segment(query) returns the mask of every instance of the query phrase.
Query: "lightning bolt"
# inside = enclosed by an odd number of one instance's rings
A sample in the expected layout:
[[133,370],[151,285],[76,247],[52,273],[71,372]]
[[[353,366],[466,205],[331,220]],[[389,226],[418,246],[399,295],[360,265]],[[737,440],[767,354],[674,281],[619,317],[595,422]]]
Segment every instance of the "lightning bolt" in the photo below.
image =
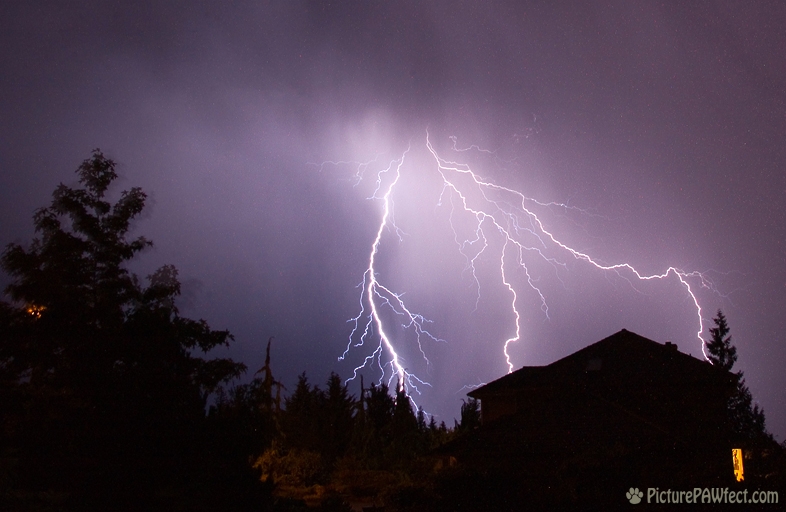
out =
[[458,394],[466,390],[467,391],[471,391],[479,388],[486,385],[488,383],[478,380],[478,384],[468,384],[461,387],[455,394]]
[[[434,341],[444,341],[431,334],[423,325],[430,321],[422,315],[412,312],[402,299],[402,294],[394,292],[380,281],[375,265],[384,233],[391,229],[401,241],[404,233],[396,224],[394,219],[392,193],[401,175],[401,170],[410,147],[399,158],[377,173],[376,186],[370,198],[382,201],[382,217],[372,244],[367,267],[363,275],[363,279],[359,286],[362,290],[360,301],[360,313],[349,321],[354,323],[345,352],[338,359],[343,360],[353,346],[359,347],[364,345],[374,332],[379,341],[374,351],[364,359],[363,364],[355,368],[352,376],[348,381],[355,379],[361,369],[375,362],[381,371],[380,384],[390,368],[389,385],[396,377],[399,383],[420,394],[419,385],[431,386],[432,385],[406,369],[402,363],[402,359],[386,331],[380,312],[383,307],[404,318],[403,328],[414,331],[419,351],[427,364],[431,364],[423,347],[422,338],[426,337]],[[368,164],[358,164],[357,183],[361,180]],[[389,177],[389,183],[384,183],[385,177]],[[383,357],[389,357],[383,364]],[[359,340],[355,341],[358,332]]]
[[[675,279],[684,289],[694,308],[698,328],[696,334],[706,360],[702,309],[695,291],[696,286],[718,292],[706,272],[687,271],[671,266],[661,273],[649,275],[641,272],[628,263],[605,264],[562,241],[548,229],[535,210],[540,208],[578,211],[583,214],[589,213],[568,204],[540,201],[513,189],[493,183],[477,174],[469,165],[444,159],[435,150],[427,132],[425,144],[443,184],[436,207],[450,206],[449,222],[459,253],[464,257],[476,291],[475,309],[481,299],[480,283],[476,266],[481,255],[496,249],[500,280],[510,297],[509,305],[515,328],[502,345],[502,351],[509,373],[515,368],[509,351],[511,345],[520,341],[522,333],[518,301],[521,290],[517,290],[509,276],[514,267],[523,270],[527,287],[538,299],[542,313],[549,319],[549,309],[546,297],[527,265],[535,257],[551,265],[556,269],[567,268],[567,261],[583,262],[598,271],[622,278],[637,292],[642,293],[635,285],[655,280]],[[423,341],[443,342],[425,327],[431,321],[409,309],[401,294],[394,291],[384,283],[377,267],[377,262],[386,232],[394,234],[400,243],[406,234],[395,222],[393,195],[412,147],[411,143],[401,156],[376,173],[375,189],[368,199],[381,203],[381,217],[369,252],[368,263],[360,283],[359,313],[348,321],[353,325],[344,351],[338,360],[344,360],[352,349],[370,345],[374,348],[354,370],[348,381],[354,380],[362,369],[376,366],[381,373],[380,384],[387,377],[389,385],[394,379],[420,395],[419,386],[432,386],[409,370],[383,317],[383,310],[401,318],[401,329],[413,333],[421,358],[431,367]],[[378,154],[371,162],[351,162],[357,168],[354,177],[355,185],[361,182],[372,165],[381,159]],[[451,137],[453,151],[457,153],[471,151],[492,154],[496,157],[495,152],[474,145],[463,149],[457,147],[457,138]],[[456,224],[464,218],[470,218],[471,236],[462,236]],[[492,249],[491,239],[500,241],[501,248]],[[327,162],[322,164],[338,165],[350,162]]]
[[[443,188],[440,204],[444,201],[444,195],[449,194],[453,209],[451,213],[451,224],[460,252],[466,259],[476,284],[478,301],[481,294],[475,266],[477,258],[488,249],[487,239],[491,230],[496,231],[504,240],[500,256],[500,274],[502,283],[511,293],[511,308],[515,321],[515,333],[504,342],[503,351],[509,372],[514,371],[508,350],[509,346],[521,338],[520,314],[516,305],[518,297],[516,291],[506,277],[506,256],[510,251],[517,255],[517,265],[524,270],[528,285],[539,297],[542,311],[548,318],[548,306],[545,296],[530,274],[524,257],[526,253],[533,253],[553,265],[565,266],[564,262],[546,255],[546,250],[553,246],[575,259],[586,262],[601,271],[614,273],[627,281],[635,290],[634,281],[662,280],[674,276],[685,289],[695,307],[698,326],[696,335],[700,343],[704,357],[708,360],[703,335],[704,325],[701,307],[689,280],[697,280],[702,287],[717,291],[705,273],[695,271],[687,272],[672,266],[659,274],[645,275],[628,263],[605,265],[585,253],[575,249],[562,242],[546,228],[541,220],[529,205],[567,209],[576,209],[566,204],[552,202],[546,203],[526,196],[520,192],[485,180],[473,171],[468,165],[446,160],[439,156],[427,135],[426,146],[434,159],[443,181]],[[474,216],[476,238],[461,242],[452,221],[456,205],[456,197],[462,211]],[[472,187],[482,199],[477,206],[471,206],[467,191],[459,186],[456,177],[469,177]],[[480,243],[482,247],[472,255],[471,248]],[[537,241],[537,245],[524,242],[527,237]],[[460,152],[456,147],[456,141],[453,137],[453,149]],[[471,149],[489,152],[472,145]]]

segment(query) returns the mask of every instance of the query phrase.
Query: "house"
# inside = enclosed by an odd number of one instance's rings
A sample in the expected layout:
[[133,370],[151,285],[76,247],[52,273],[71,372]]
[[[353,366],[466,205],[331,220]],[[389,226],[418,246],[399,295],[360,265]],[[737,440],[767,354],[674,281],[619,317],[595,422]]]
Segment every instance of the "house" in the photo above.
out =
[[602,503],[606,506],[630,505],[624,498],[629,487],[685,489],[733,485],[734,480],[726,403],[734,388],[734,376],[706,362],[679,351],[674,343],[661,344],[624,329],[547,366],[523,367],[468,394],[480,401],[481,427],[441,449],[441,453],[451,457],[462,470],[455,485],[495,487],[496,507],[506,508],[506,504],[526,502],[584,508],[589,503]]
[[733,382],[731,374],[719,371],[707,362],[680,352],[675,344],[668,342],[661,344],[623,329],[617,333],[546,366],[524,367],[467,394],[481,401],[482,422],[489,423],[508,415],[532,410],[545,401],[554,400],[568,400],[580,397],[606,401],[608,405],[681,437],[695,435],[699,430],[716,429],[725,419],[725,404]]

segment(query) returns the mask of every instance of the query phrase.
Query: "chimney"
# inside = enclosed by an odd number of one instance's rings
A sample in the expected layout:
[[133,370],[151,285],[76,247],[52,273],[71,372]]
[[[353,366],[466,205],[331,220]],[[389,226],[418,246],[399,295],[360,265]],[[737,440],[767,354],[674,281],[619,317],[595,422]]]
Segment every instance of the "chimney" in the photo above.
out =
[[671,350],[675,351],[679,350],[678,349],[677,345],[669,341],[667,341],[664,346]]

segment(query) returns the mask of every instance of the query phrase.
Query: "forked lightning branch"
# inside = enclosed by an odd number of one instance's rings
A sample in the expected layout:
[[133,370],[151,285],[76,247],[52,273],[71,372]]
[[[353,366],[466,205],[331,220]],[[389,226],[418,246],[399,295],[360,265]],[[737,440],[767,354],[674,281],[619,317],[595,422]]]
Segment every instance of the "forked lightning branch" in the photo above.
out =
[[[498,349],[510,372],[515,368],[509,348],[522,339],[522,316],[520,312],[520,299],[525,292],[535,297],[545,318],[549,315],[548,296],[538,283],[538,276],[533,274],[536,261],[565,269],[569,261],[580,262],[600,273],[611,273],[627,281],[635,289],[651,281],[672,280],[679,284],[695,313],[696,338],[706,359],[702,309],[696,294],[698,288],[716,289],[706,273],[683,270],[670,265],[657,274],[644,274],[627,262],[608,264],[563,242],[538,214],[546,209],[577,210],[566,204],[542,201],[483,177],[467,164],[440,156],[427,133],[424,143],[430,157],[428,168],[417,171],[437,173],[442,187],[437,203],[423,206],[449,209],[449,223],[457,251],[462,255],[476,291],[476,306],[482,300],[478,268],[481,260],[499,262],[494,273],[506,294],[512,326],[508,336],[498,342]],[[400,353],[404,337],[400,333],[409,331],[409,340],[414,339],[419,356],[430,365],[426,341],[442,341],[429,330],[430,321],[408,305],[401,290],[394,290],[381,279],[378,264],[385,237],[394,237],[403,242],[403,230],[396,224],[394,199],[398,197],[400,180],[412,149],[411,145],[397,157],[381,166],[377,161],[353,163],[356,183],[374,179],[374,188],[369,198],[380,205],[379,223],[369,249],[367,263],[359,285],[359,313],[350,320],[352,327],[345,350],[338,360],[343,360],[353,351],[363,351],[364,358],[348,381],[356,378],[362,369],[372,369],[380,376],[379,381],[391,384],[396,380],[419,394],[422,386],[430,386],[426,379],[409,370]],[[489,153],[475,146],[459,150],[453,137],[452,153],[458,156],[471,151]],[[526,278],[518,285],[511,279],[514,268]],[[321,165],[349,165],[349,162],[326,162]],[[393,325],[389,318],[399,318],[399,325]]]

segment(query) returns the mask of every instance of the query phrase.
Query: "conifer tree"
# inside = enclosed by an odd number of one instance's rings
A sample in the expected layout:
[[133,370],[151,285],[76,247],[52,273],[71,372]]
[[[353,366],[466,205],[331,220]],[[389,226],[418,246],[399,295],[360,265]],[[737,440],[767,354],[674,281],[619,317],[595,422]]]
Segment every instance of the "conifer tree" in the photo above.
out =
[[[761,439],[770,437],[766,430],[764,411],[758,405],[753,403],[752,396],[745,382],[742,370],[734,373],[736,381],[736,388],[728,403],[728,410],[731,426],[735,436],[745,439]],[[714,327],[710,328],[711,339],[707,344],[710,362],[725,370],[731,372],[737,360],[737,349],[733,344],[726,318],[722,311],[718,309],[717,316],[713,319]]]
[[731,342],[731,337],[729,328],[727,324],[726,318],[722,311],[718,309],[717,316],[713,319],[715,326],[709,329],[711,335],[711,339],[707,344],[707,348],[709,352],[712,363],[727,371],[731,371],[737,359],[737,350]]

